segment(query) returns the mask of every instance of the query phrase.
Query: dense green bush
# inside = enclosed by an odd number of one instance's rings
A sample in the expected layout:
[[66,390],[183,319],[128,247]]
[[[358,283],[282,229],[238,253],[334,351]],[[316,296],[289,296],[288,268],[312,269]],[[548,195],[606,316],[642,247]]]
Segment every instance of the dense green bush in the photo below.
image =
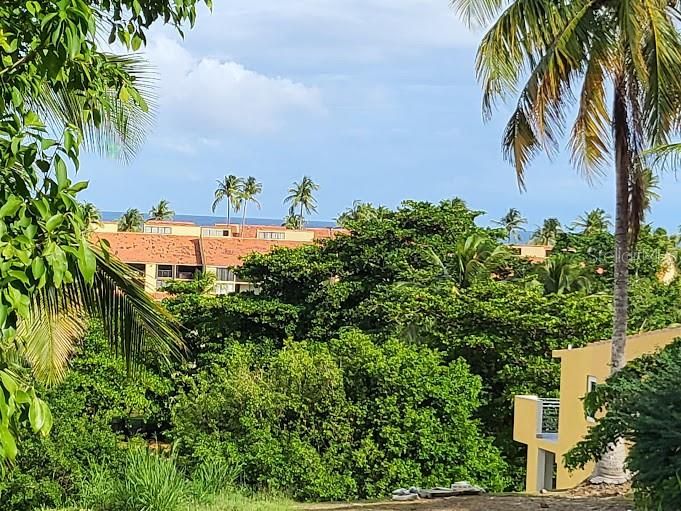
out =
[[79,493],[79,483],[88,471],[91,464],[105,465],[114,472],[122,468],[124,453],[120,446],[121,440],[132,434],[144,434],[151,436],[163,430],[168,420],[168,397],[172,387],[167,379],[141,369],[133,382],[127,374],[124,361],[115,357],[100,331],[95,328],[85,339],[72,363],[72,368],[65,381],[54,387],[45,390],[44,395],[55,417],[55,425],[50,436],[43,438],[26,435],[24,446],[15,466],[11,467],[4,478],[0,480],[0,499],[3,510],[30,511],[39,506],[58,506]]
[[198,373],[189,390],[180,397],[173,411],[174,430],[180,451],[192,464],[214,457],[242,467],[241,480],[252,487],[266,487],[304,499],[332,499],[381,496],[398,485],[436,485],[467,478],[493,489],[502,489],[507,483],[507,468],[490,441],[482,437],[472,415],[478,405],[479,379],[470,375],[463,361],[446,363],[438,353],[428,348],[393,339],[378,345],[367,335],[350,330],[328,344],[292,342],[266,360],[256,356],[252,347],[236,344],[229,346],[213,365]]

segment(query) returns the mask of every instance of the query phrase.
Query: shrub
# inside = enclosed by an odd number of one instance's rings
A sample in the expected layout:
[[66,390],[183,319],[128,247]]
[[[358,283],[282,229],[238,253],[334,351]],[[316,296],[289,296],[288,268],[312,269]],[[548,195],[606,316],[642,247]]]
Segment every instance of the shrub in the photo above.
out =
[[[128,450],[124,471],[119,480],[115,482],[112,498],[112,507],[117,511],[178,511],[189,502],[189,489],[187,481],[177,467],[174,458],[155,453],[148,449],[139,447]],[[94,510],[107,509],[95,505]]]
[[181,453],[191,467],[210,457],[242,466],[240,479],[249,486],[285,492],[298,499],[335,499],[382,496],[398,485],[436,485],[467,478],[495,490],[502,489],[507,483],[507,467],[490,441],[481,436],[476,422],[471,417],[478,403],[479,379],[471,375],[463,361],[446,363],[435,350],[394,339],[377,345],[370,336],[349,330],[329,344],[290,342],[281,350],[266,358],[254,355],[257,351],[251,346],[233,345],[210,367],[199,372],[173,410],[174,431]]
[[93,462],[106,467],[113,473],[121,472],[125,458],[125,450],[120,448],[121,440],[130,434],[162,432],[167,419],[167,396],[172,388],[167,378],[142,370],[132,381],[128,376],[124,361],[116,358],[99,330],[95,327],[85,338],[73,360],[71,370],[64,382],[45,390],[44,395],[54,415],[54,428],[46,439],[27,434],[16,464],[0,482],[0,496],[2,511],[30,511],[41,506],[59,506],[78,497],[82,481],[92,476],[90,469]]

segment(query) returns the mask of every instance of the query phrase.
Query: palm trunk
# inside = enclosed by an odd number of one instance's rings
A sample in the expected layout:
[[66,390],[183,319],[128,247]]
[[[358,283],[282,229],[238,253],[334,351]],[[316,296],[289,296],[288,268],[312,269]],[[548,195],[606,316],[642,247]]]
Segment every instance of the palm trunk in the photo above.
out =
[[299,229],[302,229],[304,225],[303,210],[303,205],[301,202],[300,209],[299,225]]
[[628,276],[629,254],[629,182],[631,162],[631,153],[629,145],[628,121],[624,96],[624,80],[620,79],[615,91],[613,121],[615,148],[616,196],[615,253],[614,270],[614,306],[613,333],[611,349],[611,375],[622,368],[626,363],[625,352],[628,316]]
[[[614,94],[613,113],[613,130],[615,149],[616,205],[614,279],[613,303],[614,307],[613,320],[613,331],[611,347],[611,375],[621,369],[626,363],[625,353],[628,317],[628,273],[629,251],[629,181],[632,161],[631,155],[627,113],[625,81],[621,75],[616,78]],[[624,466],[626,457],[626,448],[621,438],[612,443],[606,452],[596,465],[591,482],[596,483],[622,484],[628,480],[629,476]]]
[[245,227],[245,223],[246,213],[247,203],[248,202],[244,201],[243,211],[242,218],[242,226],[241,224],[242,237]]
[[229,229],[231,217],[231,201],[228,197],[227,202],[227,223],[228,229]]

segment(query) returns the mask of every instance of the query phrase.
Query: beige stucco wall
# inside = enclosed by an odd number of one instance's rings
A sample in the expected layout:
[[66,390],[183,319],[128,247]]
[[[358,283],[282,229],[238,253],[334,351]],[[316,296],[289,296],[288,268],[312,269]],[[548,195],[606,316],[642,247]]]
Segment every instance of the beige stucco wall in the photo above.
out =
[[201,233],[201,227],[197,225],[187,225],[177,224],[170,222],[158,222],[154,221],[153,223],[145,223],[145,226],[154,227],[171,227],[171,231],[170,234],[174,235],[183,236],[192,236],[199,237]]
[[[540,402],[536,396],[516,396],[514,404],[514,439],[528,446],[526,489],[530,492],[538,492],[538,449],[544,449],[556,454],[557,468],[556,489],[565,489],[574,487],[586,479],[593,472],[593,464],[582,470],[570,472],[563,466],[563,456],[580,440],[585,436],[592,423],[585,417],[582,400],[587,391],[588,377],[595,377],[598,383],[602,383],[608,377],[610,370],[609,364],[611,343],[607,341],[594,343],[582,348],[553,351],[553,357],[561,359],[560,398],[560,408],[557,440],[553,441],[537,438],[537,408]],[[656,351],[681,336],[681,326],[635,335],[629,336],[626,351],[626,360],[630,361],[642,355]]]
[[118,232],[118,226],[117,222],[101,222],[93,225],[93,232],[102,232],[107,233]]
[[520,253],[520,256],[535,259],[545,259],[550,248],[546,246],[542,245],[512,245],[512,248],[518,249]]
[[156,280],[156,275],[157,265],[153,263],[147,263],[145,266],[145,290],[148,294],[157,291]]

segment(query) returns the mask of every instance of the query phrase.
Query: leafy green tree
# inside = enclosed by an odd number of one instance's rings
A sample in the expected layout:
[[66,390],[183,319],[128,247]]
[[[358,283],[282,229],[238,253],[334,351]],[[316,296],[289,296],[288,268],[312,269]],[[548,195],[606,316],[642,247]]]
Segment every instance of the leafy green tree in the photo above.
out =
[[562,227],[560,221],[556,218],[548,218],[544,220],[542,225],[536,229],[532,235],[532,242],[541,245],[551,246],[555,244],[558,234],[562,232]]
[[316,211],[317,205],[317,201],[313,194],[320,188],[318,184],[313,182],[311,178],[304,175],[300,182],[294,182],[293,186],[288,190],[289,194],[284,200],[284,204],[290,204],[289,217],[297,215],[304,225],[304,214],[309,214]]
[[608,231],[612,224],[609,215],[601,208],[596,208],[580,216],[572,223],[571,227],[578,230],[583,234],[589,235],[605,231]]
[[[677,129],[681,111],[675,98],[681,91],[681,37],[676,25],[676,5],[660,2],[603,5],[584,1],[571,2],[558,5],[546,0],[530,7],[523,1],[500,2],[495,0],[458,1],[454,2],[466,21],[489,28],[483,38],[478,51],[477,69],[483,84],[483,109],[488,116],[498,101],[517,94],[518,101],[505,130],[503,141],[505,157],[514,164],[520,187],[525,186],[525,169],[532,158],[542,150],[557,151],[560,135],[566,131],[566,114],[576,105],[577,115],[570,131],[570,146],[574,163],[589,178],[599,175],[611,156],[616,182],[613,333],[611,363],[613,373],[624,366],[628,307],[628,268],[629,252],[637,237],[645,206],[639,176],[644,166],[644,150],[665,143]],[[612,96],[612,109],[608,110],[607,101]]]
[[507,240],[509,243],[514,240],[519,240],[520,236],[520,232],[524,230],[523,226],[527,224],[527,219],[523,217],[519,210],[515,208],[510,208],[508,212],[497,221],[493,222],[503,228],[507,235]]
[[80,149],[98,141],[105,150],[121,140],[123,149],[134,147],[140,133],[135,116],[150,110],[143,96],[146,81],[134,68],[139,59],[113,56],[99,50],[100,34],[108,34],[111,44],[117,39],[128,50],[137,50],[145,41],[148,27],[160,17],[177,28],[196,17],[196,2],[191,0],[178,4],[159,0],[143,4],[127,0],[70,2],[9,0],[0,4],[0,45],[3,51],[0,72],[0,222],[0,245],[2,249],[2,286],[0,294],[0,393],[12,406],[0,407],[0,461],[12,461],[17,453],[16,432],[27,424],[35,432],[46,434],[52,428],[50,410],[29,384],[24,365],[29,365],[33,371],[58,377],[69,348],[81,331],[80,316],[97,315],[103,319],[111,342],[131,361],[146,343],[168,352],[181,340],[173,321],[139,289],[123,265],[109,257],[104,246],[92,247],[87,238],[89,226],[77,196],[88,184],[69,180],[69,172],[79,167]]
[[469,480],[477,482],[492,490],[502,488],[507,484],[506,467],[498,452],[480,432],[472,415],[477,405],[481,381],[469,373],[464,361],[445,362],[437,351],[395,339],[378,344],[371,336],[355,331],[347,331],[329,343],[289,342],[280,350],[265,358],[253,347],[235,344],[226,347],[219,363],[205,366],[173,409],[173,424],[182,454],[196,464],[205,458],[222,459],[242,467],[241,480],[254,487],[266,485],[273,490],[286,490],[299,499],[341,499],[382,496],[399,485],[434,485],[443,480]]
[[212,205],[212,211],[215,212],[216,208],[222,201],[226,201],[227,207],[226,221],[228,225],[231,223],[231,211],[239,201],[239,192],[242,185],[242,180],[234,175],[224,176],[222,181],[218,180],[217,183],[217,187],[214,193],[214,201]]
[[239,202],[243,203],[242,207],[243,209],[242,224],[241,228],[243,233],[245,225],[247,207],[249,202],[253,202],[260,209],[260,204],[256,197],[262,192],[262,184],[257,181],[253,176],[249,176],[248,178],[242,181],[238,196]]
[[356,200],[357,201],[353,201],[353,206],[340,214],[337,220],[338,225],[345,228],[352,228],[353,224],[358,221],[370,219],[372,217],[379,217],[387,213],[389,210],[383,206],[375,207],[370,203]]
[[118,222],[118,232],[140,232],[143,230],[144,218],[141,212],[135,208],[130,208],[121,216]]
[[175,213],[170,207],[170,202],[164,199],[159,201],[157,205],[153,206],[149,212],[149,220],[157,220],[161,221],[168,220],[172,220],[175,214]]

